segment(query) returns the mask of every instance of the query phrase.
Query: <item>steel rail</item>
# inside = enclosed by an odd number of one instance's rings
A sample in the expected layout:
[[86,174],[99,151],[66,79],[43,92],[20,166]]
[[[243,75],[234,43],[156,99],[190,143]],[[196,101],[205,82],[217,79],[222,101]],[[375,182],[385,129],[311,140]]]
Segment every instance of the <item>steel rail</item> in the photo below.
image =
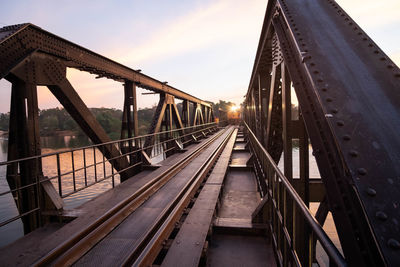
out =
[[[160,134],[170,133],[171,131],[163,131],[155,134],[145,135],[124,139],[98,144],[64,150],[62,151],[43,154],[14,160],[0,162],[0,166],[4,166],[15,163],[19,163],[25,161],[32,160],[36,160],[59,155],[76,152],[80,152],[86,149],[93,148],[100,149],[100,147],[104,147],[105,145],[109,145],[118,144],[122,142],[141,140],[145,137],[150,136],[156,136]],[[140,147],[127,153],[122,154],[118,156],[114,157],[108,159],[107,162],[131,155],[132,155],[140,151],[143,151],[148,148],[152,148],[159,145],[176,140],[187,137],[195,133],[200,132],[203,130],[208,130],[211,132],[212,129],[216,129],[216,127],[211,126],[206,128],[189,133],[185,134],[162,141],[156,144],[151,145],[144,147]],[[30,184],[19,187],[15,189],[11,189],[7,191],[0,192],[0,197],[7,194],[19,191],[19,190],[34,186],[36,185],[36,182]],[[70,193],[62,194],[61,197],[64,198],[72,194],[96,184],[101,181],[105,180],[113,176],[111,175],[107,176],[107,177],[97,181],[80,189],[75,190]],[[98,165],[103,164],[103,162],[95,162],[97,163],[90,164],[80,168],[75,169],[75,173]],[[114,173],[114,175],[117,175],[142,163],[143,162],[138,162]],[[59,177],[55,175],[40,180],[39,184],[40,183],[53,180]],[[69,171],[61,173],[61,176],[65,176],[73,173],[73,171]],[[185,129],[194,128],[192,127],[185,127],[187,128],[174,129],[173,131],[184,131]],[[211,125],[216,123],[207,123],[200,126],[206,126]],[[183,143],[185,144],[193,140],[189,140]],[[160,153],[153,156],[154,157],[163,153]]]
[[127,217],[152,195],[190,162],[194,158],[225,132],[221,131],[192,152],[192,153],[169,168],[165,171],[154,178],[129,197],[121,201],[111,209],[84,229],[59,245],[33,264],[33,266],[43,266],[51,264],[64,265],[69,265],[73,263],[82,256],[99,241],[108,234]]
[[141,237],[138,245],[125,259],[121,266],[150,266],[156,257],[159,251],[158,250],[163,242],[168,236],[172,230],[176,221],[179,219],[183,210],[188,204],[191,198],[199,187],[207,174],[212,168],[214,163],[222,152],[225,146],[229,140],[234,130],[233,127],[224,139],[214,150],[211,154],[196,172],[188,181],[179,193],[175,197],[173,201],[168,205],[158,217],[158,218],[147,232]]

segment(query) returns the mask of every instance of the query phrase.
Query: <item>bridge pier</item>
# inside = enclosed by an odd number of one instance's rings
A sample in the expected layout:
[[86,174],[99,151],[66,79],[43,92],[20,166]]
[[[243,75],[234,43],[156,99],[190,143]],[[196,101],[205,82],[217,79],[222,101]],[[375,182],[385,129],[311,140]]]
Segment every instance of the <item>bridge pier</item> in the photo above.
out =
[[[9,136],[8,151],[8,161],[39,155],[41,154],[40,141],[40,137],[38,119],[38,111],[37,90],[36,85],[31,79],[27,80],[21,79],[15,75],[9,74],[6,79],[12,83],[10,114]],[[15,190],[21,187],[37,183],[41,176],[43,176],[41,162],[35,159],[7,165],[7,181],[11,190]],[[17,190],[12,193],[20,214],[23,214],[37,209],[42,203],[37,203],[37,199],[40,189],[38,186]],[[40,217],[37,212],[33,212],[22,218],[25,234],[35,229],[40,226]],[[31,72],[26,76],[30,77]]]

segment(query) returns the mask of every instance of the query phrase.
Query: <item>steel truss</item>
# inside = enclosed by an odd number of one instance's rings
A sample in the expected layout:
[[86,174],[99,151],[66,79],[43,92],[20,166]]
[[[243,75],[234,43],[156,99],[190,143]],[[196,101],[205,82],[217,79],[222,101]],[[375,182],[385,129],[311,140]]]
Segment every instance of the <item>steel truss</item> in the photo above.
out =
[[[4,78],[12,83],[12,94],[10,116],[9,147],[8,161],[41,155],[38,113],[37,86],[47,86],[53,94],[92,141],[95,144],[107,143],[111,140],[66,77],[66,71],[68,67],[95,74],[100,78],[104,77],[124,84],[124,101],[121,134],[121,139],[138,137],[136,86],[160,94],[160,103],[154,116],[146,146],[153,147],[155,133],[165,130],[170,131],[163,134],[162,140],[172,140],[173,122],[176,128],[190,127],[214,121],[211,104],[157,80],[144,74],[140,70],[136,71],[59,37],[31,24],[22,24],[0,28],[0,79]],[[128,151],[138,151],[136,141],[122,142],[119,147],[114,144],[106,145],[101,151],[118,172],[122,170],[120,177],[123,182],[142,169],[138,162],[148,162],[148,155],[142,149],[140,155]],[[22,186],[32,184],[43,178],[41,162],[37,160],[24,161],[22,165],[15,164],[7,166],[7,180],[12,190]],[[38,188],[30,190],[23,197],[14,195],[21,215],[31,210],[36,205],[33,201],[42,190]],[[29,232],[41,224],[40,219],[35,215],[23,217],[25,232]],[[181,144],[175,140],[166,142],[165,148],[167,156],[181,149]],[[181,115],[175,103],[175,98],[183,100],[183,110]],[[184,135],[182,143],[188,144],[188,137]],[[44,206],[55,207],[51,201]],[[129,154],[129,157],[122,157],[121,154]],[[190,105],[195,108],[190,111]],[[183,135],[183,130],[178,133]]]
[[[365,265],[380,266],[387,265],[400,266],[400,202],[400,137],[400,70],[351,18],[333,1],[269,0],[245,104],[245,121],[274,160],[278,162],[282,156],[284,163],[284,173],[307,205],[311,201],[322,202],[315,218],[323,225],[329,210],[332,214],[347,263],[356,266]],[[308,168],[308,143],[310,139],[323,184],[309,177]],[[292,177],[292,139],[299,139],[300,157],[300,177]],[[298,101],[300,113],[298,121],[292,118],[291,87],[293,85]]]

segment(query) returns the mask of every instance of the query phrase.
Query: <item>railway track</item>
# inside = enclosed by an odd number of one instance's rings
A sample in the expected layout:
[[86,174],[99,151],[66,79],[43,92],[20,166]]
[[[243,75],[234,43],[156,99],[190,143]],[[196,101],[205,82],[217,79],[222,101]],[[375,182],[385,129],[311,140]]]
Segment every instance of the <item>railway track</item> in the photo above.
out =
[[143,232],[136,243],[122,259],[122,265],[146,266],[152,263],[161,248],[163,242],[173,230],[176,221],[178,221],[185,207],[186,207],[204,179],[211,169],[233,132],[233,128],[228,128],[216,134],[187,156],[147,183],[136,192],[119,203],[95,221],[68,239],[52,250],[34,264],[34,266],[56,265],[59,266],[69,266],[75,263],[115,229],[129,216],[135,212],[138,208],[157,192],[197,157],[219,139],[221,140],[211,151],[201,165],[194,172],[181,189],[167,205],[163,209],[145,232]]

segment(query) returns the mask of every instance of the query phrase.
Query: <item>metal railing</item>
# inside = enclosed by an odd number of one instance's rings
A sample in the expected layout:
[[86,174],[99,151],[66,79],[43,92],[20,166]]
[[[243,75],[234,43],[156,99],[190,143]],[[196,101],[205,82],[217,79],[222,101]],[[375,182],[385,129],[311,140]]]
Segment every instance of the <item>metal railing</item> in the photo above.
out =
[[[26,170],[26,166],[42,166],[38,170],[42,169],[44,171],[32,174],[36,177],[31,177],[31,183],[23,185],[15,184],[14,188],[6,191],[0,192],[0,197],[11,194],[18,206],[18,199],[28,192],[30,193],[31,209],[21,212],[21,208],[19,215],[0,221],[0,227],[34,213],[38,215],[43,211],[42,198],[43,184],[51,182],[60,198],[65,198],[94,185],[98,185],[108,181],[108,188],[114,187],[118,183],[117,179],[124,173],[143,164],[141,151],[151,151],[149,158],[153,159],[165,154],[166,152],[174,149],[179,150],[189,143],[195,141],[213,131],[218,127],[217,123],[213,122],[200,125],[176,129],[130,138],[76,148],[15,160],[0,162],[1,176],[6,177],[11,182],[18,180],[13,178],[21,175],[21,171]],[[129,165],[123,169],[117,170],[112,166],[112,162],[123,158],[127,160]],[[117,156],[106,158],[105,154],[112,149],[117,149],[119,152]],[[166,146],[172,142],[175,146]],[[149,145],[148,138],[153,140]]]
[[[268,208],[269,223],[274,247],[277,253],[277,257],[281,266],[311,266],[314,261],[315,240],[319,241],[321,246],[329,258],[329,263],[339,266],[346,266],[345,260],[337,248],[322,227],[317,221],[289,181],[280,170],[272,158],[259,141],[246,122],[243,122],[252,150],[255,155],[255,159],[258,163],[265,178],[266,186],[266,196],[268,199],[267,210]],[[303,242],[305,251],[298,252],[299,242]],[[296,226],[299,220],[303,222],[304,227],[297,229]],[[303,236],[304,240],[296,240],[300,233]]]

